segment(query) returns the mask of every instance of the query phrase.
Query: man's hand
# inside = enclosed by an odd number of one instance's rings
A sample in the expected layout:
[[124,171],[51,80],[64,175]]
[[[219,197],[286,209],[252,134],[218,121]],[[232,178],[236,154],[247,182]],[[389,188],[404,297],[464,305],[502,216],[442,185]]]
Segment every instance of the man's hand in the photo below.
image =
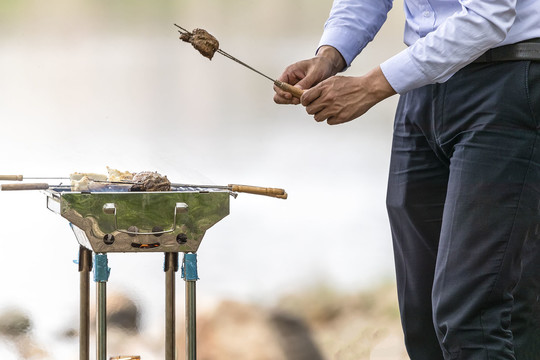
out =
[[[330,46],[322,46],[315,57],[310,59],[301,61],[288,66],[278,80],[298,87],[301,89],[308,89],[344,69],[346,65],[345,61],[339,52],[334,48]],[[299,104],[300,100],[294,97],[289,93],[282,90],[274,86],[275,93],[274,100],[277,104]]]
[[314,119],[319,122],[327,120],[328,124],[332,125],[344,123],[352,120],[362,115],[366,112],[373,106],[384,99],[397,93],[390,86],[379,66],[364,76],[360,77],[349,77],[337,76],[331,77],[321,82],[313,88],[305,91],[300,100],[301,104],[305,106],[308,114],[313,115]]

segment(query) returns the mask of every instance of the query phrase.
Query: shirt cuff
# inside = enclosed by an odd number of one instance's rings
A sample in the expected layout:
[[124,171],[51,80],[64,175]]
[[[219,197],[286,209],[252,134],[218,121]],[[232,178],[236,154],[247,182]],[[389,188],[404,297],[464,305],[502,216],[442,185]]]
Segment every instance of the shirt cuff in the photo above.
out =
[[348,68],[361,49],[358,38],[358,34],[354,32],[350,32],[345,29],[338,27],[326,28],[322,36],[317,49],[318,49],[322,46],[327,45],[331,46],[338,50],[346,62]]
[[428,84],[429,82],[426,78],[426,76],[413,61],[408,48],[407,48],[384,62],[380,66],[384,75],[392,87],[397,93],[402,94],[411,90]]

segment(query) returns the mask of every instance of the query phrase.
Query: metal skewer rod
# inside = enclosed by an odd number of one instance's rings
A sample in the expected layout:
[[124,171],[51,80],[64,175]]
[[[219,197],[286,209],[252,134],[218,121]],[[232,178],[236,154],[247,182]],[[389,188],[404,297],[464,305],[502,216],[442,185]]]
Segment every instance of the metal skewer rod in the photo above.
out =
[[[246,193],[269,196],[278,198],[287,199],[287,194],[284,189],[263,187],[246,185],[230,184],[226,186],[220,185],[204,185],[177,183],[171,183],[171,187],[176,188],[186,188],[221,189],[230,191],[236,193]],[[13,184],[4,184],[0,185],[0,191],[31,190],[46,190],[50,188],[65,189],[70,188],[70,185],[64,185],[60,184],[56,185],[51,185],[47,183],[15,183]],[[131,185],[137,185],[142,183],[131,181],[115,181],[91,179],[91,181],[101,183]],[[0,175],[0,180],[8,178],[15,181],[19,181],[23,179],[23,175]],[[57,177],[57,179],[70,179],[68,178],[63,178]]]
[[[222,185],[203,185],[195,184],[175,183],[171,183],[171,187],[176,188],[193,188],[212,189],[216,189],[227,190],[233,192],[248,193],[252,194],[269,196],[274,197],[285,199],[287,198],[287,194],[284,189],[263,187],[246,185],[230,184],[226,186]],[[136,185],[141,183],[130,181],[119,181],[97,180],[91,180],[95,182],[100,182],[113,184]]]
[[258,195],[263,195],[285,199],[287,198],[287,194],[284,189],[276,188],[270,188],[254,186],[242,185],[234,184],[230,184],[226,186],[220,185],[204,185],[186,184],[172,183],[171,186],[174,187],[191,187],[198,188],[219,189],[228,190],[234,192],[255,194]]
[[[284,199],[287,199],[288,196],[284,189],[253,186],[232,184],[226,186],[220,185],[206,185],[188,184],[172,183],[170,187],[177,188],[188,188],[211,189],[216,189],[227,190],[236,193],[247,193],[267,196]],[[70,189],[71,185],[50,185],[46,183],[16,183],[12,184],[6,184],[0,185],[0,191],[38,190],[46,190],[51,188],[56,189]],[[139,183],[124,181],[94,181],[97,182],[101,182],[115,184],[133,185]]]
[[219,49],[215,52],[217,52],[226,57],[240,64],[257,73],[268,79],[273,82],[276,82],[276,80],[268,76],[254,68],[245,63],[229,54],[226,52],[220,49]]
[[[230,184],[226,186],[222,185],[203,185],[195,184],[175,183],[171,183],[171,187],[176,188],[192,188],[213,189],[217,189],[226,190],[234,192],[239,192],[276,197],[286,199],[287,195],[284,189],[263,187],[246,185]],[[97,180],[91,180],[97,182],[109,183],[114,184],[137,185],[142,183],[131,181],[119,181]]]
[[[291,93],[294,97],[300,98],[304,91],[299,88],[273,78],[263,73],[242,61],[226,52],[221,49],[217,49],[216,52],[238,63],[264,77],[268,79],[274,83],[277,87],[287,92]],[[178,31],[182,34],[190,34],[192,33],[176,24],[173,24],[180,29],[185,32]]]
[[174,25],[184,31],[184,33],[189,34],[191,34],[191,32],[186,29],[185,29],[182,27],[176,24],[174,24]]

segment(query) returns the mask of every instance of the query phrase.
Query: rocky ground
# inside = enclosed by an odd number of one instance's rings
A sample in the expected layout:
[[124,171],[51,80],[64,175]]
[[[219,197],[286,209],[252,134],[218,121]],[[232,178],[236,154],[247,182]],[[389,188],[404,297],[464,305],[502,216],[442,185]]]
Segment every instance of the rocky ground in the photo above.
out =
[[[202,360],[389,360],[407,360],[400,327],[394,284],[385,284],[368,291],[344,294],[323,286],[285,296],[273,305],[252,304],[223,300],[211,307],[198,310],[197,329],[197,359]],[[108,299],[108,349],[110,354],[139,354],[143,360],[164,358],[161,334],[148,335],[140,326],[142,310],[127,296],[120,294],[111,294]],[[0,314],[0,341],[9,343],[16,353],[14,358],[26,360],[35,359],[63,360],[51,355],[32,338],[32,320],[21,311],[10,310]],[[184,349],[183,314],[178,314],[177,338],[178,358],[183,358]],[[76,341],[76,329],[66,329],[64,336]]]
[[298,316],[309,326],[314,340],[321,352],[324,359],[341,360],[359,360],[363,359],[378,360],[390,359],[395,360],[408,360],[403,342],[403,337],[400,325],[395,286],[394,284],[385,284],[367,291],[349,294],[343,294],[324,287],[317,288],[310,291],[291,295],[282,299],[278,308]]
[[[385,284],[364,292],[344,294],[323,286],[285,296],[272,307],[228,301],[223,301],[200,315],[198,321],[198,359],[203,360],[389,360],[408,360],[403,343],[394,284]],[[178,351],[183,352],[184,333],[179,332]]]

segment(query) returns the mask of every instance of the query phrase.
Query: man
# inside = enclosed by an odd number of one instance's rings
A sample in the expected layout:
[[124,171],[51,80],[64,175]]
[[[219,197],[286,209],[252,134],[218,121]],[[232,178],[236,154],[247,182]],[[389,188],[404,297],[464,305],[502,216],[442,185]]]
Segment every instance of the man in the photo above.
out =
[[409,47],[361,77],[334,76],[348,66],[380,29],[393,0],[335,0],[315,57],[289,66],[279,79],[305,90],[300,100],[275,87],[274,102],[281,104],[302,104],[316,121],[337,125],[357,118],[378,102],[396,93],[401,94],[395,120],[387,200],[393,240],[400,311],[407,349],[411,360],[465,359],[497,359],[540,360],[540,4],[540,0],[405,0],[406,22],[404,40]]

